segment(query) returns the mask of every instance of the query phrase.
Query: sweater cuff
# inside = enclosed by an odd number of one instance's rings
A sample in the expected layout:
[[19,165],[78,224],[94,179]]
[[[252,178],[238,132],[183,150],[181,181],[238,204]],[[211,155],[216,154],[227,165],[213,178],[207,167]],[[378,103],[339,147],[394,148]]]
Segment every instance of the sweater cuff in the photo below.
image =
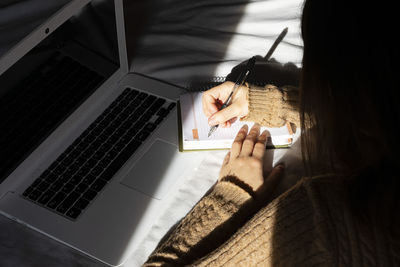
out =
[[293,123],[299,126],[299,118],[297,105],[298,101],[298,92],[297,88],[291,87],[285,87],[281,89],[273,85],[268,85],[261,87],[250,85],[247,96],[248,100],[248,115],[242,118],[242,120],[255,122],[267,127],[280,127],[289,122]]
[[234,213],[242,206],[248,202],[253,200],[252,194],[247,191],[237,184],[227,180],[220,180],[215,186],[212,193],[213,197],[219,200],[218,202],[222,201],[223,202],[230,205],[223,205],[225,208],[232,209],[228,206],[232,206],[233,210],[228,213]]

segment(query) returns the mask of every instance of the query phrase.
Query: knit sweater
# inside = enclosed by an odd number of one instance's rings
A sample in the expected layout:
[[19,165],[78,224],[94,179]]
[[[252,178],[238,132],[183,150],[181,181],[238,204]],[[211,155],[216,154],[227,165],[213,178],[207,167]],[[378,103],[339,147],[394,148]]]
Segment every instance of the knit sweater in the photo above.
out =
[[259,123],[261,125],[269,127],[278,127],[282,126],[287,122],[294,123],[297,127],[300,125],[299,120],[298,105],[299,93],[297,88],[292,86],[288,86],[280,88],[272,85],[267,85],[264,87],[260,87],[248,85],[249,88],[247,96],[249,105],[249,112],[247,116],[241,119]]
[[[302,179],[293,187],[269,203],[261,203],[253,198],[247,187],[239,183],[233,183],[229,180],[220,180],[213,187],[171,231],[160,243],[156,249],[150,256],[144,266],[312,266],[400,266],[399,243],[395,243],[392,237],[375,228],[359,227],[348,208],[345,187],[342,181],[333,175],[327,175]],[[255,112],[255,105],[265,102],[264,97],[272,96],[272,100],[277,98],[281,106],[272,104],[277,112],[267,113],[268,120],[274,121],[273,125],[278,126],[289,117],[294,124],[297,117],[291,114],[293,105],[288,106],[287,98],[283,97],[285,91],[269,86],[263,88],[249,88],[249,117],[261,122],[267,121]]]

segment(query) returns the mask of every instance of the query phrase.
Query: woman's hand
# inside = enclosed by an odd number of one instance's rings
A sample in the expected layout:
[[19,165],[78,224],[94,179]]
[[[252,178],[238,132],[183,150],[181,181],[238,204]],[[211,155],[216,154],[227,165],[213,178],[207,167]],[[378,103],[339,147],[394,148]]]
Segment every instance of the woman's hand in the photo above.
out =
[[231,149],[226,156],[223,162],[219,177],[220,179],[226,176],[234,176],[243,182],[251,186],[257,197],[260,199],[267,197],[275,188],[278,184],[282,176],[284,168],[283,165],[279,165],[272,170],[266,179],[264,179],[263,166],[263,159],[265,151],[265,146],[267,138],[267,131],[265,131],[260,135],[260,124],[255,124],[247,136],[248,129],[247,125],[243,126],[236,136]]
[[229,106],[220,111],[219,110],[222,105],[226,100],[231,92],[233,88],[234,84],[233,82],[225,82],[225,83],[210,89],[204,92],[202,96],[202,103],[203,111],[207,118],[210,126],[219,124],[222,127],[230,127],[233,122],[238,118],[248,115],[248,105],[247,94],[248,88],[244,86],[239,87],[235,92],[232,97],[231,102]]

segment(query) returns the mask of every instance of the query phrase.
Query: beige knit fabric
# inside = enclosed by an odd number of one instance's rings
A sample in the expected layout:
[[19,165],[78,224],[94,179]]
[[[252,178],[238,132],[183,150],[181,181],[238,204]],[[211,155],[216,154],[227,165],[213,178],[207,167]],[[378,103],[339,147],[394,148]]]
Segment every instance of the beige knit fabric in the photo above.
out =
[[257,122],[262,125],[269,127],[278,127],[283,126],[286,122],[290,122],[294,124],[298,127],[300,126],[300,122],[298,110],[298,103],[299,93],[298,88],[290,86],[279,88],[273,85],[267,85],[263,87],[260,87],[252,85],[248,85],[249,87],[248,93],[249,109],[248,115],[241,120],[244,120]]
[[204,197],[180,223],[150,257],[144,266],[262,266],[400,266],[400,246],[399,241],[377,229],[357,226],[347,206],[345,188],[337,177],[327,175],[320,177],[303,179],[291,189],[260,210],[241,228],[243,221],[230,219],[240,212],[251,210],[257,203],[251,200],[249,194],[235,185],[228,182],[218,183],[209,195]]

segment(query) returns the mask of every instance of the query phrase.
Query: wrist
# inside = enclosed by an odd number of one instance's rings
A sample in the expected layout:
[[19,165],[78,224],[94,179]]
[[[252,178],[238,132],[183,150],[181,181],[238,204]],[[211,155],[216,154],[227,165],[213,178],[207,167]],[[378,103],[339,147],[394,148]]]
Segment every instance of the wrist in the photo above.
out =
[[229,182],[239,187],[250,195],[253,199],[257,199],[256,193],[255,192],[253,188],[248,184],[233,175],[228,175],[223,177],[218,181],[221,182]]

